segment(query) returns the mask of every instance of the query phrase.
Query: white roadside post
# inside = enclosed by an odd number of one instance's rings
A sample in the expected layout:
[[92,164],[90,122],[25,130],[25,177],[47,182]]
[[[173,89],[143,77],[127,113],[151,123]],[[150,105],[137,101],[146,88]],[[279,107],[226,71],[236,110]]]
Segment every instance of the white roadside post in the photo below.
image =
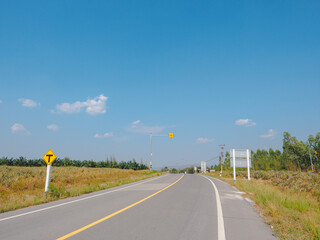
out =
[[236,166],[235,159],[235,149],[232,149],[233,153],[233,168],[234,182],[236,181],[236,173],[235,164]]
[[49,165],[47,165],[46,181],[45,184],[45,194],[47,198],[47,196],[49,185],[50,178],[51,168],[51,164]]
[[248,154],[250,154],[250,150],[248,148],[247,150],[247,164],[248,178],[249,182],[250,180],[250,164],[249,159],[250,155]]
[[45,162],[46,162],[47,166],[47,170],[45,186],[45,197],[47,198],[48,191],[50,179],[51,167],[51,165],[56,158],[57,158],[56,156],[51,149],[42,157]]

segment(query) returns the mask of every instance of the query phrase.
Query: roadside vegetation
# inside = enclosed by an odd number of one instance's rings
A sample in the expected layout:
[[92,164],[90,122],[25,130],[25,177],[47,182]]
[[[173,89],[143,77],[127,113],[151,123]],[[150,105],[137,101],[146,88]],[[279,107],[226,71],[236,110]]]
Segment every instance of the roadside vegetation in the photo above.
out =
[[[66,157],[63,159],[56,159],[52,164],[52,166],[65,167],[70,166],[79,167],[102,168],[113,168],[126,169],[141,170],[145,170],[149,167],[141,161],[140,163],[137,163],[135,159],[125,162],[125,161],[118,162],[114,156],[110,156],[112,157],[107,157],[105,161],[101,161],[97,162],[92,160],[86,160],[82,161],[78,160],[70,160],[70,158]],[[0,160],[0,165],[13,166],[23,166],[34,167],[47,166],[43,159],[27,159],[22,157],[15,159],[14,158],[2,157]]]
[[49,194],[46,200],[44,193],[46,172],[46,167],[28,167],[6,166],[0,166],[0,213],[16,209],[39,204],[59,199],[75,196],[121,185],[160,175],[158,172],[146,170],[128,170],[122,169],[100,168],[74,167],[52,167],[49,190]]
[[[252,165],[253,169],[257,170],[296,171],[309,171],[320,172],[320,132],[315,135],[309,135],[308,140],[305,142],[299,140],[295,137],[290,135],[291,134],[287,132],[283,132],[283,144],[282,151],[278,150],[274,150],[271,148],[268,150],[263,150],[259,149],[255,152],[251,150],[252,160]],[[231,161],[229,152],[226,152],[226,156],[223,163],[223,170],[231,170],[230,161]],[[210,170],[220,171],[220,163],[215,165],[211,165]],[[209,167],[209,161],[206,166]]]
[[181,169],[171,168],[170,169],[167,167],[165,167],[161,169],[161,172],[167,172],[173,174],[179,173],[183,173],[194,174],[196,172],[194,168],[195,167],[190,167]]
[[244,169],[237,169],[237,179],[235,183],[233,181],[233,173],[230,164],[230,155],[227,151],[226,157],[222,165],[222,177],[219,176],[221,169],[221,165],[217,164],[209,169],[216,171],[207,174],[225,181],[246,193],[246,196],[255,201],[257,208],[265,218],[268,224],[272,225],[276,234],[282,239],[320,239],[320,160],[319,156],[320,152],[320,132],[315,135],[309,135],[308,140],[305,142],[299,140],[287,132],[283,132],[283,146],[282,151],[273,149],[252,151],[252,162],[251,181],[247,181],[247,171]]
[[230,171],[225,171],[220,178],[218,172],[211,173],[207,173],[207,175],[215,177],[227,182],[241,191],[245,192],[247,197],[255,201],[257,208],[265,219],[267,223],[274,227],[274,231],[280,239],[292,240],[295,239],[320,239],[320,174],[309,172],[288,172],[266,171],[255,171],[251,172],[251,181],[247,181],[247,175],[246,171],[237,171],[237,179],[235,183],[233,181],[233,173]]

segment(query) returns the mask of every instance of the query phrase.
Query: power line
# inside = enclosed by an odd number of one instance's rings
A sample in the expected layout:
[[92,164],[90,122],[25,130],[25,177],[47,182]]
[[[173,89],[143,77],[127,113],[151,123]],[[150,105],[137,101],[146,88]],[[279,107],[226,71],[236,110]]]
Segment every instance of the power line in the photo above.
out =
[[206,162],[212,161],[218,158],[219,158],[219,154],[218,156],[212,158],[205,161]]

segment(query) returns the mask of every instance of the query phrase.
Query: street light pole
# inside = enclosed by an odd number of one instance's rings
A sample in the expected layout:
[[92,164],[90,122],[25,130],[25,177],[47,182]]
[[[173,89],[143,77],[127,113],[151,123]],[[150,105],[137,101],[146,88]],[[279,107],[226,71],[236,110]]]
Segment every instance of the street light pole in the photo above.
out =
[[171,138],[175,135],[172,133],[167,134],[169,135],[153,135],[151,131],[150,136],[150,165],[149,167],[151,172],[152,170],[152,136],[169,136]]
[[152,133],[150,133],[150,166],[149,167],[151,172],[152,170]]

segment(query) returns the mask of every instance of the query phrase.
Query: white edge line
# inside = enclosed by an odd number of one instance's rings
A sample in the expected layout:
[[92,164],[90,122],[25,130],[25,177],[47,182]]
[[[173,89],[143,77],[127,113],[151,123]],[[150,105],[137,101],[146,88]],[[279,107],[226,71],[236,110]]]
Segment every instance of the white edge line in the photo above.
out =
[[205,178],[211,182],[215,191],[216,200],[217,208],[218,226],[218,240],[224,240],[226,239],[225,234],[224,222],[222,208],[220,198],[220,196],[217,188],[213,181],[209,178],[202,175],[199,175]]
[[222,183],[227,184],[227,183],[217,178],[213,178],[216,180]]
[[167,175],[163,175],[161,176],[146,180],[141,180],[143,181],[136,184],[132,184],[128,186],[121,188],[98,194],[79,199],[64,203],[48,207],[32,211],[16,215],[0,219],[0,222],[3,221],[31,214],[43,211],[54,208],[66,205],[77,202],[89,199],[103,195],[109,194],[110,193],[115,192],[131,187],[135,186],[152,181],[153,181],[160,178],[164,176],[169,176]]

